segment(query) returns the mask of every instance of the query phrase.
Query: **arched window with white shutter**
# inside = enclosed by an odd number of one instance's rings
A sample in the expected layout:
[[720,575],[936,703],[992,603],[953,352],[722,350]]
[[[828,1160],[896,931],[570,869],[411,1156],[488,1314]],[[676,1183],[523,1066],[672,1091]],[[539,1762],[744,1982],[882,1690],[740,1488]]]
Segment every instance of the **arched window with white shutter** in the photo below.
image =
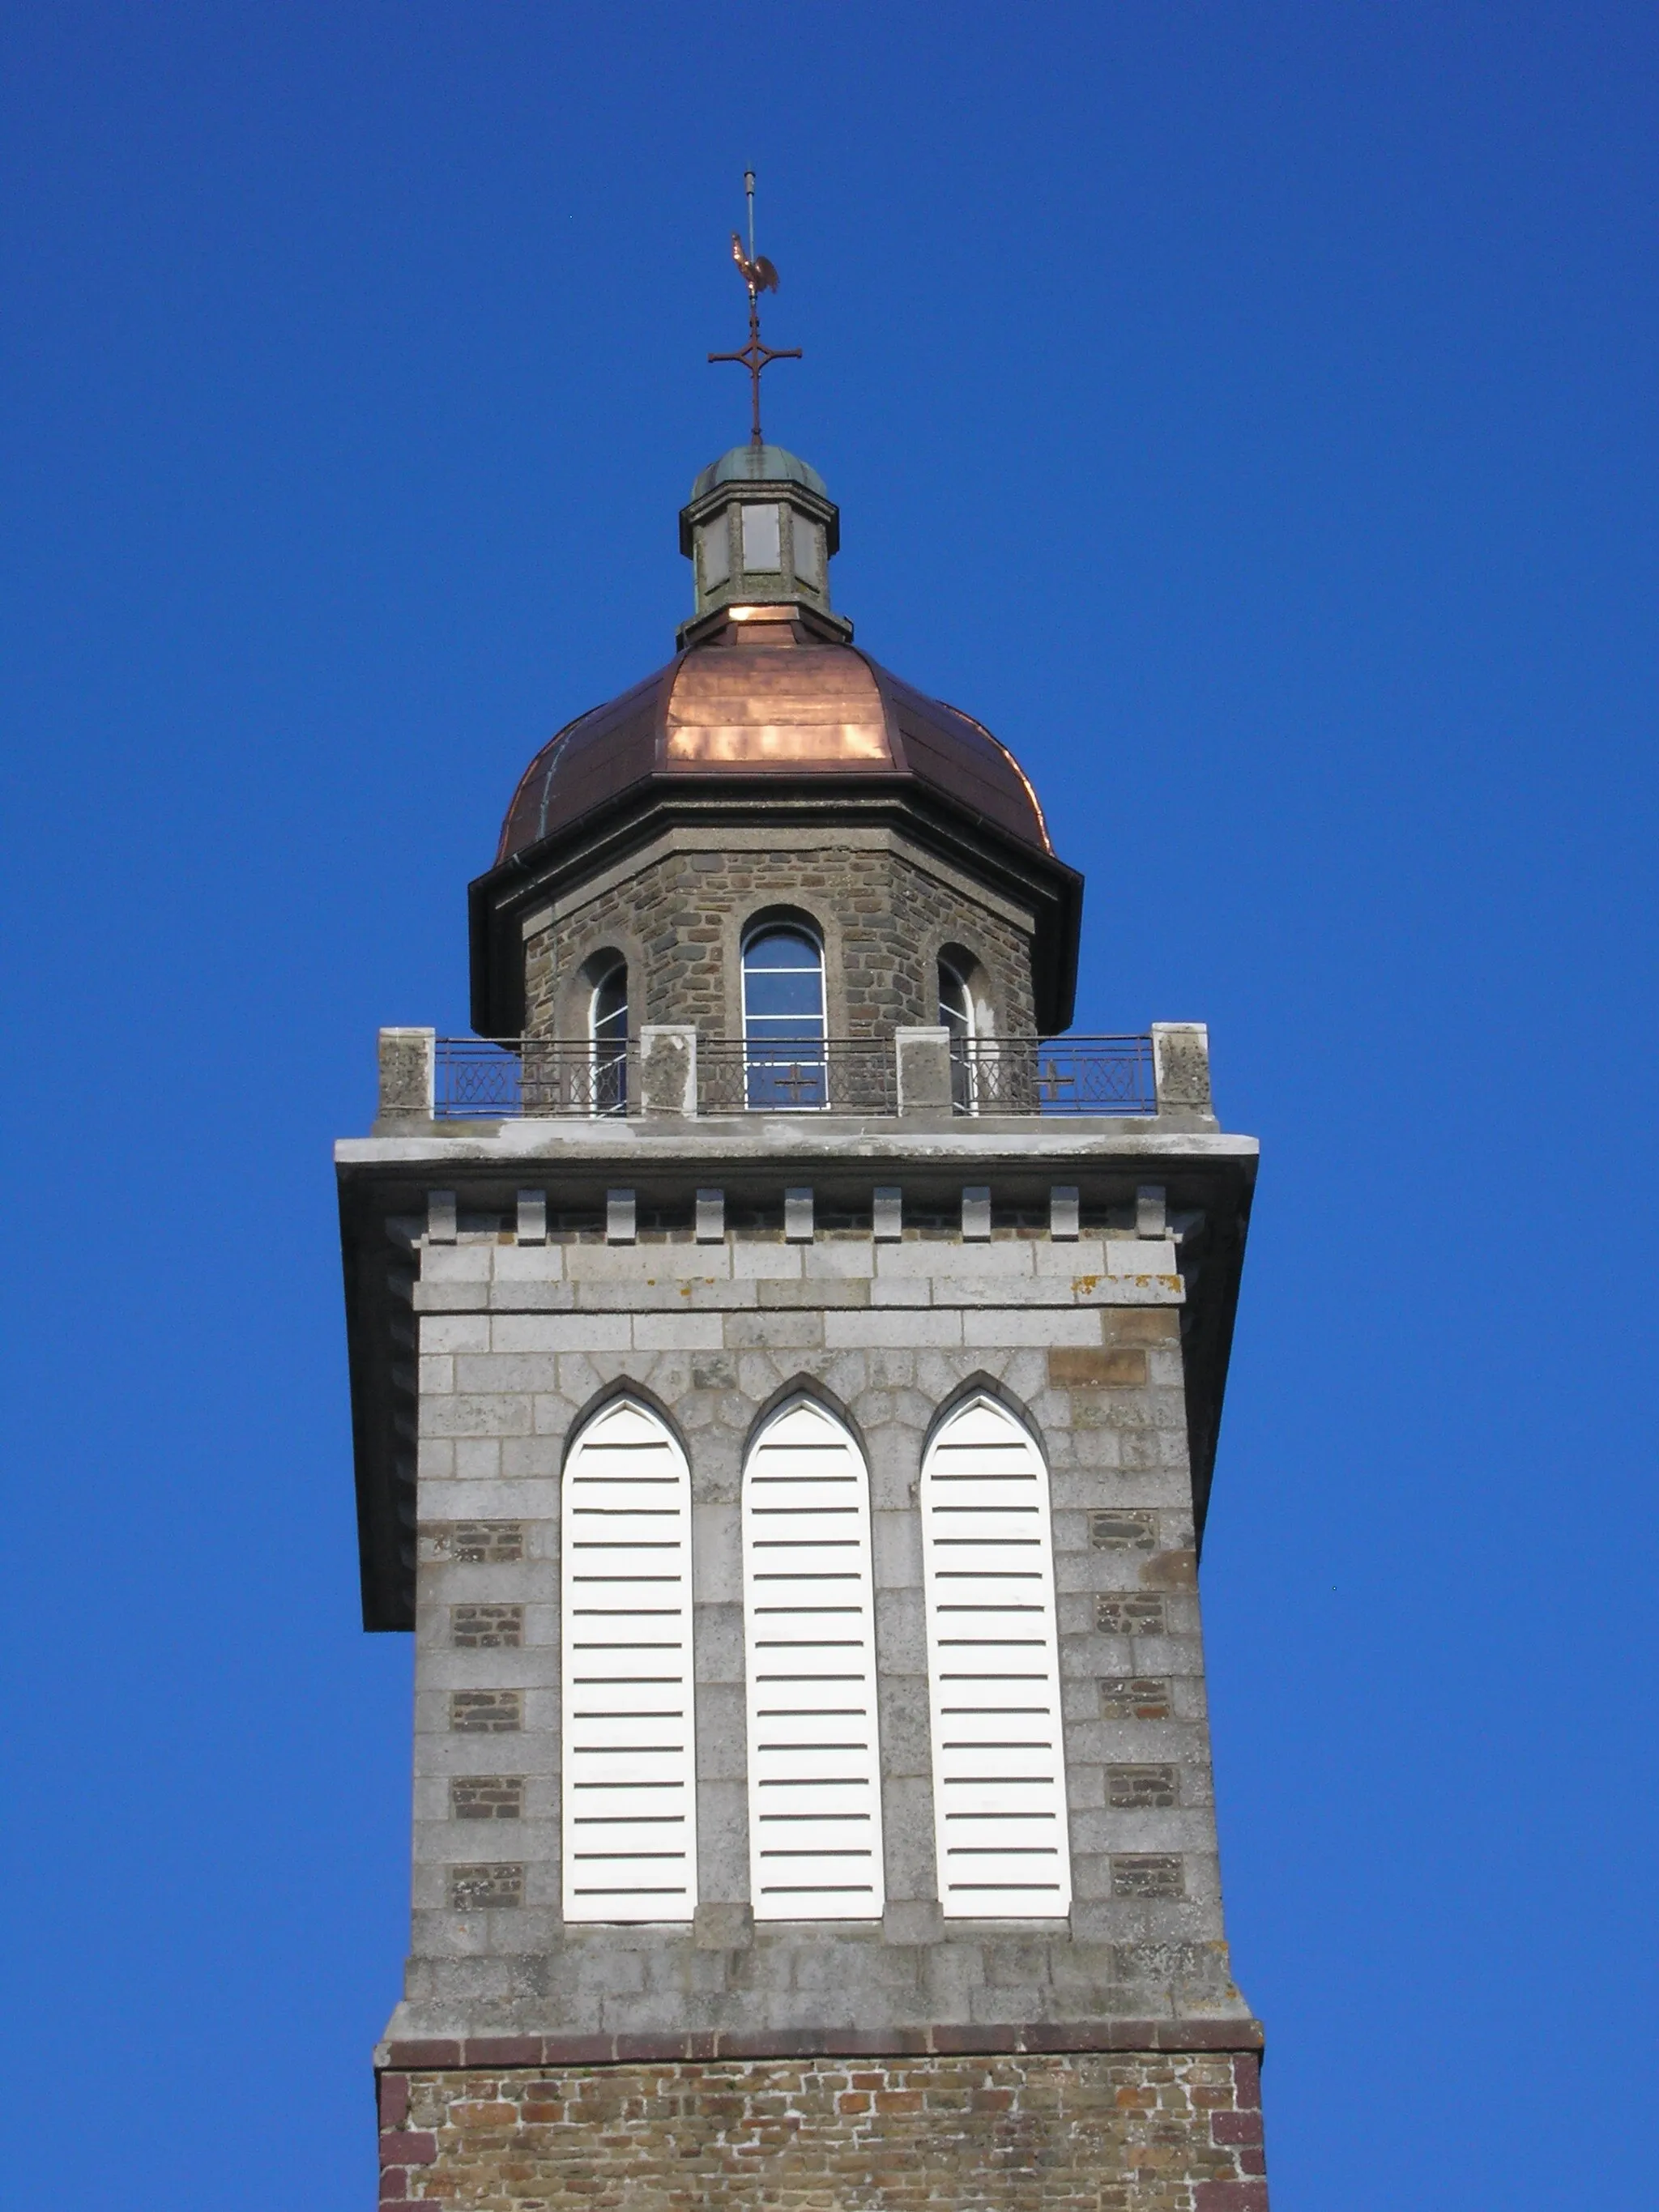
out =
[[1034,1438],[1006,1407],[988,1395],[966,1401],[940,1425],[924,1456],[921,1491],[939,1902],[946,1917],[1054,1917],[1069,1912],[1071,1888],[1048,1470]]
[[660,1416],[636,1400],[623,1397],[604,1407],[580,1433],[566,1462],[562,1504],[562,1822],[563,1916],[568,1922],[689,1922],[696,1901],[696,1794],[690,1474],[684,1453]]
[[745,1463],[741,1495],[746,1660],[751,1899],[757,1920],[867,1919],[880,1917],[884,1905],[869,1485],[864,1457],[847,1428],[816,1401],[800,1398],[775,1413],[757,1436]]

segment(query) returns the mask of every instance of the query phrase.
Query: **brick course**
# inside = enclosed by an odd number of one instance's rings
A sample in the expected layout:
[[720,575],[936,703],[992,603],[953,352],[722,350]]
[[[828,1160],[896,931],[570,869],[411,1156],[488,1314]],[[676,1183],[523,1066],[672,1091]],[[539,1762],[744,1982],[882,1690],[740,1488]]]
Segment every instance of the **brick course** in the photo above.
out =
[[522,1525],[516,1522],[456,1522],[447,1531],[449,1556],[458,1563],[494,1564],[514,1562],[525,1557]]
[[466,1820],[520,1820],[524,1808],[524,1781],[517,1776],[463,1776],[452,1778],[450,1785],[451,1811],[454,1819]]
[[522,1729],[522,1694],[519,1690],[499,1689],[460,1690],[451,1693],[449,1728],[456,1733],[495,1734],[515,1732]]
[[1157,1547],[1156,1518],[1149,1513],[1118,1510],[1093,1512],[1090,1522],[1090,1536],[1092,1547],[1103,1550],[1150,1552]]
[[1111,1676],[1100,1679],[1101,1717],[1106,1719],[1164,1720],[1171,1717],[1173,1708],[1170,1681],[1160,1678]]
[[1171,1808],[1177,1803],[1177,1771],[1170,1764],[1146,1765],[1115,1765],[1108,1767],[1108,1803],[1116,1808]]
[[524,1869],[521,1863],[495,1863],[454,1866],[449,1869],[449,1900],[453,1910],[474,1911],[488,1908],[517,1908],[523,1903]]
[[489,1649],[513,1648],[522,1644],[524,1609],[521,1605],[500,1603],[481,1603],[453,1606],[451,1615],[453,1641],[458,1648]]
[[1156,1854],[1125,1854],[1114,1856],[1111,1862],[1113,1893],[1116,1896],[1152,1899],[1174,1899],[1185,1895],[1184,1870],[1179,1856]]
[[1114,1593],[1100,1595],[1096,1602],[1096,1624],[1099,1633],[1162,1636],[1166,1632],[1166,1615],[1164,1598],[1152,1595]]

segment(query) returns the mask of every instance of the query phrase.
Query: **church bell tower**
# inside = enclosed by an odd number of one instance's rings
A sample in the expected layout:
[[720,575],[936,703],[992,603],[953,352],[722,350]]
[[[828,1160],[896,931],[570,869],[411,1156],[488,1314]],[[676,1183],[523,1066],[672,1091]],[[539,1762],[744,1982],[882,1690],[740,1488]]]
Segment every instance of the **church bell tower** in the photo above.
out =
[[[1113,1037],[1069,1036],[1083,884],[1056,853],[1030,780],[997,738],[872,660],[830,601],[840,514],[814,470],[760,437],[701,473],[678,521],[694,604],[665,666],[564,727],[528,764],[471,900],[474,1037],[383,1030],[374,1132],[338,1146],[365,1626],[416,1637],[413,1917],[404,1990],[377,2052],[383,2212],[951,2206],[1099,2212],[1263,2212],[1258,2024],[1231,1976],[1218,1881],[1196,1577],[1257,1150],[1215,1119],[1205,1028],[1177,1021]],[[770,267],[738,248],[752,312]]]

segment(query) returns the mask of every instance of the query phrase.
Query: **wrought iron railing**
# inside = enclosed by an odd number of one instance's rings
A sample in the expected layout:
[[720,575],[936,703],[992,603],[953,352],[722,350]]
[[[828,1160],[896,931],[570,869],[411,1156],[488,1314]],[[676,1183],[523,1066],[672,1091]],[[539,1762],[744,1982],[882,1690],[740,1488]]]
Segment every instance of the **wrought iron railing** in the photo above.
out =
[[[642,1105],[639,1042],[595,1042],[531,1037],[497,1041],[440,1037],[434,1041],[434,1114],[444,1120],[617,1116],[639,1113]],[[1003,1037],[954,1040],[951,1050],[951,1104],[960,1115],[1145,1116],[1158,1113],[1152,1042],[1146,1036],[1060,1038]],[[894,1115],[898,1105],[895,1040],[888,1038],[761,1042],[701,1037],[696,1042],[697,1112],[705,1115],[764,1112]]]
[[443,1038],[435,1040],[434,1116],[441,1119],[489,1119],[574,1115],[586,1117],[621,1115],[638,1108],[638,1065],[636,1043],[574,1042],[532,1037],[500,1041]]
[[892,1039],[755,1042],[699,1037],[697,1047],[699,1112],[707,1115],[755,1111],[804,1113],[817,1112],[892,1115],[897,1107],[895,1049]]
[[1152,1040],[1148,1035],[1053,1038],[990,1037],[954,1039],[951,1048],[951,1104],[957,1114],[1150,1115],[1158,1112]]

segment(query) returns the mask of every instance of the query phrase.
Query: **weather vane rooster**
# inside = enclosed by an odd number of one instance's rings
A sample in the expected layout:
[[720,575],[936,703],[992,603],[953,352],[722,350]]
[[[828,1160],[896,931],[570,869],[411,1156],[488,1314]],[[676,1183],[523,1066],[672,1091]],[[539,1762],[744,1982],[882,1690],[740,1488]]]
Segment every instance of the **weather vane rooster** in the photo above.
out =
[[761,373],[774,360],[802,358],[801,349],[775,349],[763,344],[759,334],[758,295],[764,290],[777,291],[780,278],[770,259],[755,252],[754,223],[755,174],[749,170],[744,178],[748,216],[748,249],[745,253],[741,234],[732,234],[732,258],[745,283],[749,296],[749,340],[741,351],[708,355],[708,362],[736,362],[748,368],[751,381],[752,415],[751,443],[757,449],[763,445],[760,407]]
[[763,290],[778,289],[779,280],[775,267],[766,256],[752,256],[752,222],[751,219],[751,253],[745,254],[740,233],[734,232],[732,236],[732,258],[752,296]]

